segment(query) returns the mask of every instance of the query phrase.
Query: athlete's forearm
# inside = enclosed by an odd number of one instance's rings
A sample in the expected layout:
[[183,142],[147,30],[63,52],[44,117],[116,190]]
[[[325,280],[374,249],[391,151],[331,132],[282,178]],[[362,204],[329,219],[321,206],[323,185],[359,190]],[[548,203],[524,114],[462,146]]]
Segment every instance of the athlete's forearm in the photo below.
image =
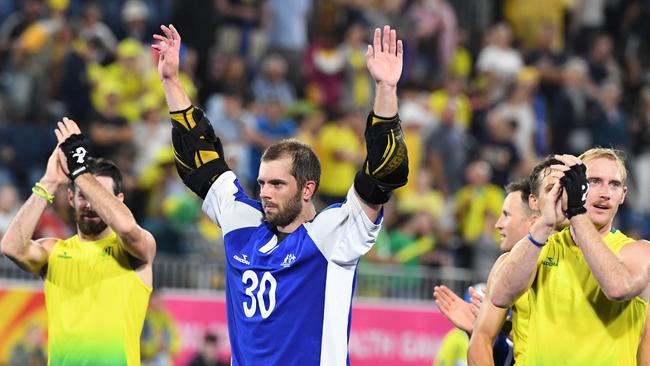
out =
[[374,114],[378,116],[388,118],[392,117],[396,115],[398,110],[397,86],[390,86],[380,83],[376,83],[375,88],[375,97],[374,101],[373,110]]
[[[502,308],[509,308],[519,296],[527,290],[531,282],[531,278],[535,275],[537,268],[537,260],[540,253],[541,249],[524,237],[515,245],[513,249],[504,261],[502,265],[494,269],[493,282],[490,286],[489,290],[492,302],[495,306]],[[538,222],[531,227],[530,233],[535,240],[539,242],[546,242],[553,229]]]
[[76,184],[90,203],[92,207],[100,217],[119,237],[123,239],[127,251],[136,257],[142,260],[146,260],[150,258],[152,249],[145,245],[146,241],[140,239],[144,232],[138,225],[133,215],[126,205],[99,183],[93,175],[89,174],[81,174],[75,181]]
[[586,214],[574,216],[571,220],[572,233],[577,244],[580,248],[590,269],[606,296],[613,300],[624,300],[637,295],[645,288],[646,284],[636,284],[631,273],[612,250],[605,244],[600,234],[592,222]]
[[[43,264],[47,261],[47,253],[39,249],[35,250],[30,250],[33,243],[31,239],[42,214],[48,203],[45,198],[32,194],[23,205],[8,227],[0,243],[2,253],[27,270],[34,273],[38,273]],[[42,181],[41,184],[46,188],[48,192],[54,192],[57,186],[47,182]]]
[[166,100],[170,112],[184,110],[190,107],[191,103],[190,99],[181,82],[179,78],[175,78],[171,79],[165,79],[162,83],[164,88]]
[[472,336],[470,340],[468,352],[468,363],[470,366],[474,365],[479,366],[486,366],[484,365],[492,366],[494,365],[493,354],[493,339],[491,339],[485,334],[481,332],[475,332]]

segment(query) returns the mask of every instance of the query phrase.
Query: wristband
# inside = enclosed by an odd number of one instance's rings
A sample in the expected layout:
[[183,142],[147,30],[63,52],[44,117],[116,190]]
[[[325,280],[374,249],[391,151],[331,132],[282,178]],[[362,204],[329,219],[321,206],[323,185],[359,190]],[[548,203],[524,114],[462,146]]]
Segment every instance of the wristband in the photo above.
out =
[[529,232],[527,236],[527,238],[531,243],[540,248],[541,248],[546,245],[546,242],[543,243],[535,240],[532,236],[533,235]]
[[50,194],[44,186],[39,182],[37,182],[32,189],[32,192],[36,195],[44,199],[49,203],[53,203],[54,197],[54,195]]

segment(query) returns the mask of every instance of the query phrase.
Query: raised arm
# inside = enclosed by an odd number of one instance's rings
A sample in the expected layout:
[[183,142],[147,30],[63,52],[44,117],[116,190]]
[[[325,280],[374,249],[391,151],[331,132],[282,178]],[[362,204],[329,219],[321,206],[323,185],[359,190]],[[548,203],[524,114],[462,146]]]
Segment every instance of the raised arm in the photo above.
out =
[[[61,150],[60,159],[63,170],[69,173],[73,172],[71,176],[75,184],[79,188],[94,210],[99,216],[120,238],[125,250],[145,264],[152,264],[156,251],[155,241],[152,235],[137,224],[131,212],[123,202],[124,196],[122,192],[115,195],[104,187],[90,172],[87,168],[87,158],[86,153],[80,154],[78,149],[87,149],[82,140],[78,139],[82,135],[76,123],[72,119],[64,118],[59,122],[55,133]],[[80,171],[78,175],[73,174]]]
[[164,36],[156,34],[152,35],[156,41],[151,47],[159,53],[158,68],[158,72],[164,88],[168,107],[171,112],[185,110],[191,106],[190,98],[184,89],[180,81],[179,74],[179,63],[181,39],[180,35],[174,26],[170,24],[169,26],[161,25]]
[[193,106],[179,79],[179,57],[181,41],[180,34],[173,25],[161,25],[164,36],[156,34],[152,37],[158,42],[151,47],[159,53],[158,72],[163,85],[172,123],[172,139],[176,168],[185,185],[201,198],[205,198],[212,184],[224,172],[230,170],[226,163],[221,142],[216,136],[210,123],[202,110]]
[[47,196],[53,194],[59,186],[69,182],[60,164],[57,146],[49,157],[45,174],[40,181],[40,187],[35,188],[40,194],[33,193],[23,205],[10,224],[0,243],[2,253],[23,269],[34,274],[41,274],[48,260],[49,253],[53,245],[58,239],[52,238],[46,238],[34,241],[32,237],[42,214],[48,203]]
[[650,245],[645,241],[637,241],[622,248],[618,256],[604,243],[602,238],[587,215],[580,215],[571,219],[571,225],[575,238],[576,243],[580,248],[590,269],[606,296],[612,300],[621,301],[627,300],[641,294],[648,284],[650,277]]
[[[613,206],[622,203],[627,189],[623,184],[619,169],[614,160],[603,163],[588,161],[589,169],[577,157],[569,155],[556,155],[556,158],[564,163],[566,172],[562,182],[564,188],[567,193],[566,202],[567,212],[571,225],[571,232],[577,245],[581,250],[590,269],[606,296],[612,300],[623,301],[637,296],[643,292],[650,279],[650,246],[644,241],[638,241],[625,245],[617,255],[606,245],[603,239],[603,232],[609,232],[612,223],[607,224],[598,230],[590,216],[586,207],[588,199],[594,205],[609,206],[611,211]],[[608,169],[608,165],[616,168]]]
[[403,45],[401,40],[397,40],[396,31],[386,24],[383,30],[376,28],[374,33],[373,44],[368,46],[366,57],[367,67],[372,77],[375,81],[375,97],[373,111],[368,118],[365,134],[367,153],[366,159],[361,170],[357,174],[354,185],[356,192],[361,199],[364,211],[373,222],[377,219],[382,205],[388,201],[393,190],[406,184],[408,172],[408,156],[398,115],[397,94],[397,83],[401,77],[403,54]]
[[554,230],[554,226],[564,220],[561,198],[562,193],[559,179],[563,176],[563,172],[554,170],[548,176],[550,190],[542,189],[539,198],[540,203],[541,215],[532,226],[528,235],[518,242],[500,266],[494,267],[492,271],[493,283],[488,287],[489,298],[494,305],[501,308],[509,308],[519,296],[529,289],[534,280],[537,270],[537,261],[542,247]]

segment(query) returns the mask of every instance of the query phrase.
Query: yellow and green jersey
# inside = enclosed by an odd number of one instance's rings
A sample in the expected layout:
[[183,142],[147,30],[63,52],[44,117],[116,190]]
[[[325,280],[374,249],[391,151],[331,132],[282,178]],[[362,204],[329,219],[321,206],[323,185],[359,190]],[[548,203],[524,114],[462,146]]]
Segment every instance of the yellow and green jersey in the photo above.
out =
[[48,319],[48,349],[50,365],[99,366],[140,365],[140,336],[148,304],[151,289],[142,282],[130,265],[128,255],[122,247],[116,234],[113,232],[105,238],[92,242],[80,242],[78,235],[65,240],[60,240],[54,245],[50,254],[45,281],[45,296]]
[[[612,301],[606,297],[587,264],[581,250],[574,242],[568,228],[551,236],[540,254],[537,265],[537,276],[529,292],[530,307],[530,316],[526,346],[526,365],[552,366],[557,365],[589,366],[636,365],[636,354],[646,317],[647,303],[638,297],[624,301]],[[613,230],[603,238],[606,245],[616,254],[633,240],[619,231]]]

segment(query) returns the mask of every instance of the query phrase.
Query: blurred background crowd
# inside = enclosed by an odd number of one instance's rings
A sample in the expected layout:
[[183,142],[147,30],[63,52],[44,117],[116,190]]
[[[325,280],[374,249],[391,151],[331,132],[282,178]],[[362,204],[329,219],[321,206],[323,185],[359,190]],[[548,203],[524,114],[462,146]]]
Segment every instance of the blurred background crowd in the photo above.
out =
[[[281,138],[295,137],[315,147],[324,170],[318,196],[320,208],[343,199],[365,154],[363,133],[374,87],[365,67],[365,51],[374,27],[391,24],[405,44],[403,77],[399,85],[401,118],[410,152],[410,184],[398,191],[386,208],[384,226],[377,245],[363,260],[415,267],[462,267],[487,272],[498,252],[498,234],[494,227],[504,196],[503,185],[528,173],[534,164],[549,153],[579,153],[592,146],[616,147],[628,156],[630,192],[616,225],[632,236],[650,238],[650,42],[650,1],[638,0],[200,0],[4,0],[0,2],[0,236],[42,173],[55,142],[53,126],[64,115],[76,120],[93,143],[93,155],[112,158],[124,172],[127,203],[140,223],[156,236],[159,254],[223,259],[219,230],[200,213],[200,202],[182,185],[173,165],[170,128],[163,91],[156,72],[156,55],[149,46],[160,24],[173,23],[182,35],[182,80],[196,104],[204,109],[223,142],[229,164],[249,193],[254,195],[259,159],[264,148]],[[61,191],[43,216],[35,236],[68,237],[74,225],[65,192]]]

